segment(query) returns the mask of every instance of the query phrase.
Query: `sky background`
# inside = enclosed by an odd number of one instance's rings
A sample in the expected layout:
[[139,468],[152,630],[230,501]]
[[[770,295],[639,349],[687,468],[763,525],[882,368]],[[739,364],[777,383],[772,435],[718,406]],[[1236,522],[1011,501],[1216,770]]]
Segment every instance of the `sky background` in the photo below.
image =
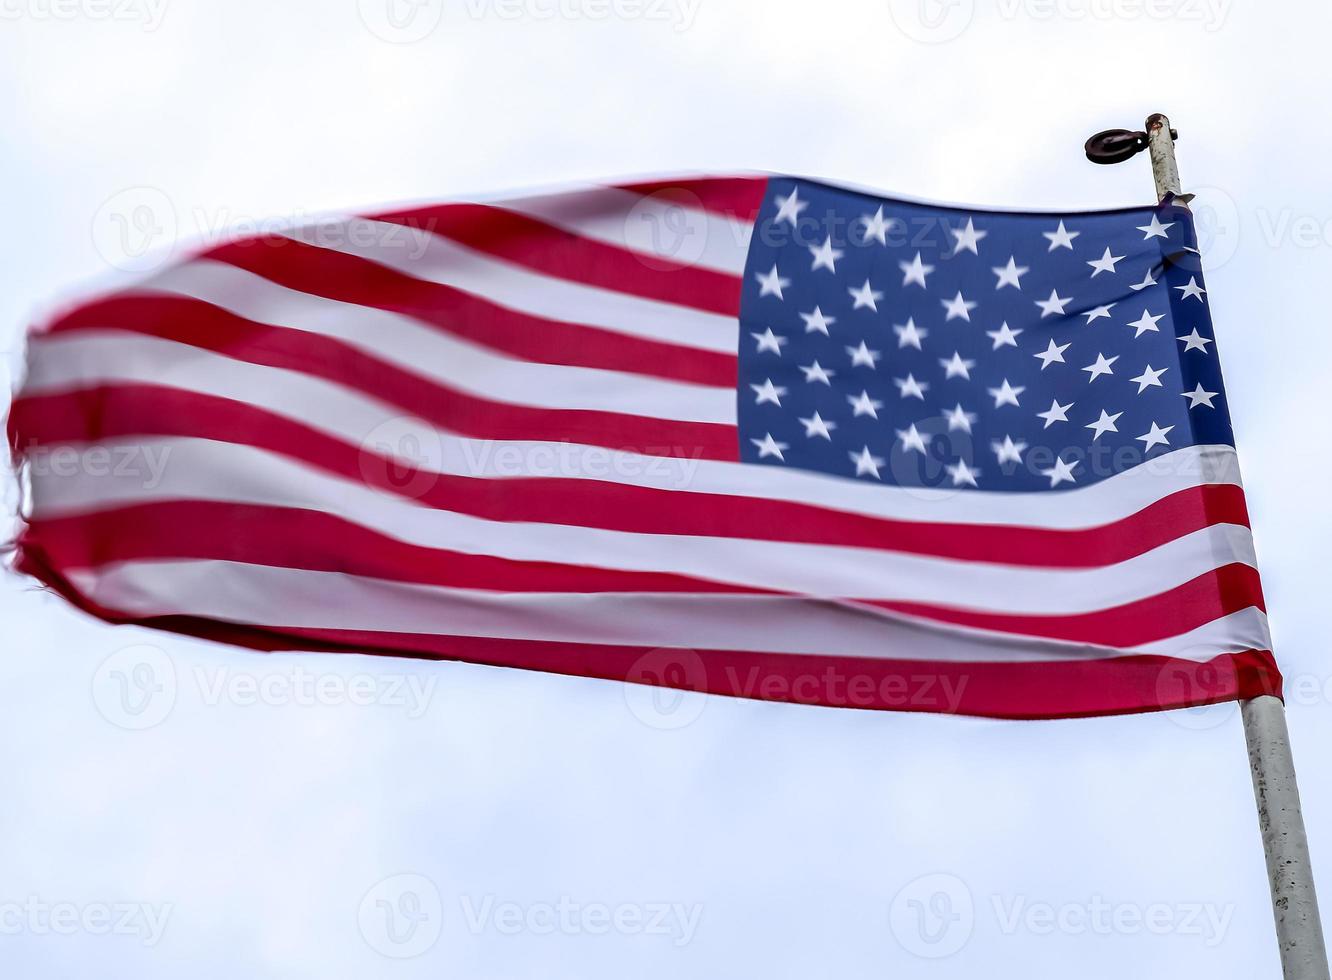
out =
[[[468,666],[311,655],[258,655],[91,620],[9,573],[0,583],[0,971],[7,977],[736,978],[1279,977],[1274,932],[1237,707],[1110,719],[1019,723],[692,698],[678,702],[617,684]],[[1147,159],[1101,169],[1082,159],[1085,137],[1165,110],[1179,130],[1184,188],[1197,192],[1208,282],[1290,716],[1316,873],[1332,906],[1332,679],[1321,556],[1332,550],[1326,495],[1332,182],[1327,181],[1330,6],[1250,0],[844,0],[822,3],[757,0],[0,0],[0,171],[6,230],[0,286],[0,389],[15,384],[23,326],[47,304],[116,272],[127,254],[311,213],[637,174],[764,170],[851,182],[903,196],[995,207],[1087,209],[1151,203]],[[120,684],[146,663],[158,689],[147,702],[124,702]]]

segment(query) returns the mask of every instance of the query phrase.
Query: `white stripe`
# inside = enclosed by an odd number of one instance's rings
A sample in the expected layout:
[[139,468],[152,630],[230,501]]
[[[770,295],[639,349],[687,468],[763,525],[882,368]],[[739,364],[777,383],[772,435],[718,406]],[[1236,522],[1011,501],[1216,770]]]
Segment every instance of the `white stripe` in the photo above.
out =
[[712,460],[652,457],[592,447],[533,441],[472,440],[446,435],[440,440],[444,472],[498,479],[540,476],[599,479],[631,486],[790,502],[877,518],[921,522],[1072,530],[1102,526],[1131,516],[1156,501],[1180,491],[1208,485],[1242,486],[1235,448],[1225,445],[1184,447],[1087,486],[1055,492],[1004,492],[894,486],[800,470]]
[[644,375],[584,367],[544,364],[510,357],[403,315],[291,289],[235,266],[205,259],[167,269],[137,287],[135,292],[158,292],[201,300],[252,321],[336,339],[411,372],[482,397],[549,408],[584,408],[683,420],[736,422],[735,393],[733,386],[719,387],[668,381]]
[[[633,413],[666,418],[691,418],[698,413],[735,420],[735,387],[672,382],[631,372],[536,363],[501,353],[408,316],[291,289],[237,266],[204,259],[168,268],[135,288],[134,293],[161,293],[200,300],[249,320],[332,338],[410,371],[451,386],[501,400],[526,402],[520,394],[534,388],[538,393],[573,388],[587,391],[590,398],[604,397],[609,405],[628,402],[624,389],[631,388],[634,400],[648,404],[682,405],[679,415],[641,411]],[[569,407],[559,403],[543,407]]]
[[[278,396],[284,414],[304,420],[327,409],[330,420],[364,417],[370,404],[379,421],[402,414],[400,410],[331,382],[286,369],[250,364],[171,340],[110,328],[54,334],[33,342],[29,391],[59,390],[95,381],[125,383],[161,383],[233,397],[260,380],[289,389]],[[549,410],[587,410],[680,421],[736,425],[735,390],[697,386],[608,371],[511,360],[437,334],[433,349],[420,351],[421,360],[413,364],[399,339],[389,341],[399,366],[429,380],[489,400]],[[294,396],[298,388],[317,394],[317,401],[303,402]],[[255,401],[248,392],[238,400]],[[440,401],[452,397],[441,389]],[[364,427],[353,425],[353,433]]]
[[[388,424],[396,442],[420,447],[413,464],[432,472],[498,479],[534,477],[589,479],[650,488],[788,501],[885,519],[1058,529],[1092,528],[1120,520],[1173,493],[1205,485],[1242,485],[1235,450],[1227,445],[1188,447],[1156,456],[1137,466],[1089,486],[1053,492],[1016,493],[886,486],[798,470],[718,461],[648,456],[568,443],[466,439],[403,414],[401,409],[349,389],[301,373],[239,361],[191,347],[149,378],[121,377],[100,361],[70,360],[51,347],[59,335],[31,341],[30,371],[23,393],[31,395],[77,390],[102,383],[140,380],[235,400],[300,422],[356,446]],[[688,457],[690,446],[673,447]]]
[[494,205],[528,215],[586,238],[634,251],[658,260],[651,268],[659,268],[660,261],[685,266],[695,265],[736,276],[744,275],[750,241],[754,231],[753,223],[689,206],[690,193],[685,189],[645,196],[614,187],[586,187],[569,192],[496,201]]
[[423,229],[355,217],[325,221],[282,232],[290,238],[370,260],[418,279],[457,288],[509,309],[548,319],[598,327],[628,335],[735,355],[740,330],[737,318],[647,299],[545,275],[469,248]]
[[706,649],[954,662],[1027,662],[1099,659],[1145,653],[1204,662],[1223,653],[1266,648],[1266,617],[1257,609],[1244,610],[1188,634],[1128,650],[953,627],[862,607],[802,597],[657,594],[496,593],[384,580],[352,575],[219,561],[130,561],[71,573],[71,580],[95,603],[134,616],[187,615],[274,628],[345,629],[616,645],[690,647]]
[[568,563],[631,571],[666,572],[749,587],[813,596],[910,601],[1019,615],[1086,613],[1152,597],[1231,562],[1256,565],[1249,529],[1231,524],[1204,528],[1114,565],[1087,569],[1048,569],[1010,566],[839,546],[699,536],[639,533],[557,524],[496,522],[429,507],[252,447],[204,440],[162,440],[156,457],[166,462],[154,484],[138,466],[106,472],[106,446],[91,448],[66,477],[45,466],[32,471],[34,512],[39,518],[89,513],[123,504],[171,500],[202,500],[317,509],[414,545],[524,561]]

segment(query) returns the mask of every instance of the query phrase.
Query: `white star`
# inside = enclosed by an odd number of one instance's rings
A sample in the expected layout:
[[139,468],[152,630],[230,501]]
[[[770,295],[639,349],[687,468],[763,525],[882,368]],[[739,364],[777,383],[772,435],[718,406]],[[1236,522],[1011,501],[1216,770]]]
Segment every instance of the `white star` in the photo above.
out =
[[884,464],[884,459],[872,455],[867,445],[860,453],[850,452],[849,456],[856,465],[856,476],[872,475],[876,479],[880,479],[878,467]]
[[1073,407],[1074,402],[1061,406],[1056,399],[1052,401],[1052,406],[1049,411],[1042,413],[1037,413],[1037,417],[1045,420],[1045,424],[1042,428],[1047,428],[1055,422],[1068,422],[1067,411]]
[[921,342],[930,332],[926,329],[919,328],[914,324],[914,319],[909,317],[905,325],[894,325],[893,328],[898,337],[899,349],[911,346],[918,350],[922,349]]
[[985,231],[976,231],[972,220],[969,216],[965,229],[950,229],[951,233],[957,240],[954,255],[966,250],[978,255],[978,242],[989,234]]
[[923,454],[927,452],[926,445],[932,438],[932,434],[920,433],[914,423],[906,430],[895,430],[898,438],[902,443],[903,451],[917,451]]
[[913,397],[924,401],[924,391],[928,390],[930,386],[928,382],[918,382],[910,372],[905,379],[894,378],[894,383],[898,386],[901,398]]
[[943,416],[947,421],[950,432],[960,430],[970,433],[972,424],[979,418],[976,414],[965,411],[960,403],[952,410],[945,410]]
[[956,465],[946,465],[945,468],[951,477],[954,486],[969,485],[973,487],[977,486],[976,477],[980,475],[981,470],[969,468],[964,460],[959,460]]
[[755,274],[761,286],[760,298],[769,295],[774,295],[780,300],[784,300],[783,289],[791,284],[791,281],[780,276],[778,268],[775,264],[769,274]]
[[1200,335],[1195,327],[1189,335],[1178,336],[1177,339],[1186,343],[1185,352],[1192,350],[1198,350],[1206,354],[1208,354],[1207,345],[1215,342]]
[[941,304],[947,309],[946,322],[950,321],[955,318],[960,318],[966,321],[970,321],[970,311],[977,307],[978,303],[966,301],[959,290],[953,300],[941,300]]
[[986,331],[987,335],[993,339],[993,350],[996,350],[1005,345],[1010,346],[1017,347],[1016,336],[1024,331],[1021,328],[1015,331],[1010,328],[1005,320],[998,331]]
[[1011,256],[1006,266],[992,268],[992,272],[998,277],[996,289],[1001,289],[1008,284],[1021,290],[1020,277],[1029,271],[1029,267],[1020,267],[1016,265],[1015,257]]
[[853,417],[859,417],[866,414],[874,419],[878,419],[877,410],[883,407],[883,402],[872,399],[866,391],[862,391],[860,397],[848,396],[848,400],[853,408]]
[[1074,471],[1079,464],[1079,460],[1066,463],[1057,457],[1052,468],[1041,470],[1041,474],[1050,478],[1050,487],[1054,488],[1062,482],[1075,482]]
[[1150,431],[1135,439],[1145,442],[1144,453],[1148,453],[1155,445],[1169,445],[1168,435],[1175,426],[1170,426],[1163,429],[1153,422]]
[[1107,360],[1103,353],[1098,353],[1098,357],[1095,363],[1081,369],[1090,373],[1089,383],[1095,380],[1100,376],[1106,374],[1113,375],[1112,365],[1119,359],[1118,355]]
[[903,261],[898,263],[904,274],[903,287],[914,283],[926,288],[926,278],[936,267],[922,263],[921,254],[918,250],[911,263]]
[[823,314],[820,307],[816,306],[815,310],[809,314],[799,314],[805,322],[806,333],[819,332],[828,337],[829,333],[828,327],[836,322],[836,317],[828,317]]
[[970,381],[970,369],[975,366],[976,361],[961,358],[960,353],[956,351],[951,359],[939,359],[940,363],[944,368],[946,373],[946,380],[959,376]]
[[801,366],[801,370],[805,373],[805,381],[808,383],[820,383],[831,386],[830,378],[837,372],[824,369],[816,359],[813,364],[809,366]]
[[865,237],[866,243],[871,239],[877,240],[882,245],[887,245],[887,233],[894,223],[885,219],[882,205],[874,216],[865,215],[861,218],[866,224]]
[[1142,394],[1148,387],[1164,387],[1159,379],[1170,368],[1154,369],[1148,364],[1145,368],[1143,374],[1129,380],[1139,383],[1138,394]]
[[877,313],[877,300],[883,298],[884,294],[873,289],[868,278],[860,289],[850,289],[849,293],[854,298],[854,309],[858,310],[866,306]]
[[781,345],[788,343],[787,338],[776,336],[769,326],[763,333],[751,332],[751,336],[757,341],[757,353],[769,351],[781,356]]
[[1130,285],[1130,288],[1135,291],[1140,291],[1156,285],[1157,281],[1152,272],[1150,266],[1145,274],[1143,281],[1139,283]]
[[1041,371],[1045,370],[1051,363],[1066,363],[1062,353],[1071,346],[1071,342],[1063,345],[1057,345],[1052,338],[1046,351],[1032,355],[1036,358],[1042,361]]
[[1042,233],[1050,242],[1048,253],[1058,248],[1065,248],[1072,250],[1072,239],[1078,237],[1082,232],[1067,232],[1063,221],[1061,220],[1056,231]]
[[1214,409],[1215,407],[1211,400],[1219,393],[1215,392],[1206,391],[1199,382],[1193,392],[1183,392],[1183,397],[1190,399],[1189,409],[1198,407],[1201,404]]
[[759,449],[759,458],[762,459],[770,456],[774,456],[784,462],[783,452],[789,448],[789,444],[776,442],[769,432],[764,439],[753,439],[749,440]]
[[988,388],[988,392],[995,400],[994,409],[1006,404],[1015,406],[1019,406],[1018,397],[1026,390],[1025,386],[1012,387],[1006,377],[999,388]]
[[845,347],[846,351],[852,357],[852,366],[866,366],[875,370],[877,360],[882,356],[880,351],[869,349],[863,339],[859,347]]
[[1103,409],[1098,420],[1085,426],[1087,428],[1094,430],[1093,443],[1106,432],[1118,432],[1116,424],[1117,420],[1122,416],[1123,412],[1119,412],[1112,416]]
[[1173,287],[1182,292],[1182,299],[1186,299],[1192,297],[1204,302],[1205,289],[1198,285],[1195,277],[1191,277],[1189,283],[1184,286]]
[[1142,315],[1137,321],[1131,322],[1127,325],[1135,328],[1135,340],[1146,332],[1159,332],[1158,322],[1164,318],[1164,314],[1153,316],[1145,308]]
[[773,385],[771,379],[766,379],[762,385],[751,384],[750,386],[756,393],[756,406],[768,402],[781,407],[780,396],[787,394],[787,388]]
[[1094,308],[1082,315],[1086,316],[1086,324],[1089,324],[1093,321],[1100,318],[1110,318],[1110,310],[1117,304],[1111,303]]
[[1067,298],[1062,298],[1058,295],[1057,290],[1052,289],[1050,296],[1047,300],[1041,301],[1042,300],[1035,301],[1035,305],[1039,306],[1042,310],[1041,317],[1042,319],[1050,315],[1064,315],[1066,306],[1071,301],[1071,297]]
[[797,227],[800,213],[809,207],[808,202],[801,202],[798,197],[798,188],[793,188],[791,194],[786,198],[780,197],[775,198],[780,208],[774,223],[779,224],[784,221],[789,221],[793,227]]
[[835,422],[828,422],[822,419],[817,410],[811,418],[800,418],[799,421],[805,426],[807,438],[820,437],[831,441],[830,430],[837,427]]
[[1100,259],[1087,261],[1087,264],[1091,266],[1093,270],[1090,278],[1094,278],[1102,272],[1116,273],[1115,265],[1125,257],[1123,256],[1114,256],[1108,246]]
[[1150,224],[1146,226],[1137,226],[1137,230],[1144,231],[1144,240],[1155,237],[1168,238],[1167,230],[1172,227],[1174,223],[1161,224],[1157,215],[1153,214],[1152,219]]
[[1024,442],[1015,442],[1010,435],[1006,435],[1003,442],[993,441],[991,445],[992,449],[996,454],[999,465],[1009,462],[1022,464],[1022,453],[1028,448],[1028,444]]
[[822,247],[809,246],[809,250],[814,258],[811,272],[823,267],[834,273],[836,272],[836,261],[844,256],[844,251],[833,247],[831,236],[829,236]]

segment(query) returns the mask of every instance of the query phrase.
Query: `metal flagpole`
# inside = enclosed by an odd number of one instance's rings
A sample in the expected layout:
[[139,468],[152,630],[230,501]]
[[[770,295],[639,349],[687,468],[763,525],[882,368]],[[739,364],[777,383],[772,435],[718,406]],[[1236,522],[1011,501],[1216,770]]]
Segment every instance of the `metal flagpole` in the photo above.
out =
[[1328,980],[1329,970],[1284,708],[1281,699],[1268,695],[1244,702],[1241,708],[1272,898],[1284,978],[1288,980]]
[[[1283,702],[1275,696],[1265,695],[1243,702],[1241,709],[1269,881],[1284,980],[1329,980],[1329,970]],[[1149,153],[1159,201],[1171,193],[1183,205],[1193,198],[1182,193],[1173,144],[1177,136],[1165,115],[1158,113],[1147,118],[1145,132],[1111,130],[1096,134],[1086,142],[1086,155],[1095,163],[1117,163],[1146,148]]]

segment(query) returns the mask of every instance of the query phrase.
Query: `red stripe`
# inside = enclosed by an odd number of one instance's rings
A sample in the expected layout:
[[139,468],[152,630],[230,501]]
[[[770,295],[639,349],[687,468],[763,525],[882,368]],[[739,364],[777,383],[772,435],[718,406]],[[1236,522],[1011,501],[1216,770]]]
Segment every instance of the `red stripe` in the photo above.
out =
[[1269,651],[1248,651],[1218,657],[1204,663],[1150,656],[1128,656],[1104,660],[1008,663],[943,663],[901,657],[877,659],[715,651],[697,651],[397,633],[302,629],[267,629],[180,616],[133,618],[98,604],[77,592],[38,549],[26,548],[19,553],[19,570],[35,576],[91,614],[112,622],[132,623],[264,650],[318,650],[468,662],[676,688],[744,698],[838,707],[961,714],[1014,719],[1049,719],[1163,710],[1281,693],[1281,677]]
[[1063,615],[1007,615],[920,603],[870,600],[868,604],[941,622],[989,630],[1078,642],[1095,643],[1125,649],[1179,636],[1229,614],[1253,607],[1265,611],[1265,603],[1257,570],[1241,563],[1231,563],[1162,593],[1127,604],[1083,614]]
[[[1059,530],[990,525],[938,524],[876,518],[785,501],[633,486],[587,479],[535,478],[497,480],[402,469],[371,452],[246,404],[173,389],[148,386],[121,386],[18,399],[11,412],[11,428],[20,447],[150,436],[188,436],[252,445],[294,458],[334,474],[419,500],[429,506],[492,520],[594,526],[617,531],[738,538],[871,548],[957,559],[1039,567],[1098,567],[1123,561],[1189,533],[1220,523],[1248,525],[1242,489],[1231,485],[1209,485],[1178,491],[1119,521],[1091,529]],[[675,455],[688,457],[690,451],[676,447]]]
[[668,573],[626,571],[571,564],[506,559],[409,544],[322,511],[209,501],[167,501],[112,509],[92,514],[30,521],[22,536],[21,547],[38,548],[63,569],[92,568],[111,563],[150,559],[189,559],[212,560],[340,573],[441,587],[509,592],[558,592],[581,593],[634,592],[762,594],[761,590]]
[[[543,363],[604,369],[725,388],[734,388],[737,378],[737,356],[628,336],[604,329],[537,318],[501,307],[456,289],[417,280],[363,259],[285,239],[225,244],[206,256],[237,266],[290,289],[346,303],[398,313],[490,349],[519,359]],[[96,302],[71,312],[51,327],[56,330],[98,326],[98,318],[116,317],[112,324],[131,329],[140,317],[160,321],[171,316],[189,320],[203,315],[180,305],[191,302],[217,309],[194,299],[132,294]]]
[[768,186],[768,177],[747,178],[701,178],[643,182],[620,185],[624,189],[646,196],[659,196],[682,205],[695,207],[752,224],[757,220]]
[[[673,574],[638,572],[476,556],[400,542],[366,527],[317,511],[209,501],[168,501],[106,510],[93,514],[34,520],[23,535],[22,546],[41,549],[61,569],[94,567],[117,562],[151,559],[201,559],[340,573],[455,588],[518,592],[652,592],[775,595],[782,593]],[[1126,649],[1181,635],[1232,613],[1264,605],[1256,571],[1248,566],[1232,564],[1161,594],[1110,609],[1079,615],[1015,615],[979,612],[919,603],[868,599],[849,600],[939,622],[1008,633]]]
[[553,277],[626,294],[728,316],[739,316],[743,280],[737,276],[647,255],[586,238],[501,207],[471,204],[447,204],[376,215],[372,218],[446,237],[476,250]]
[[[666,420],[602,411],[544,409],[487,400],[409,372],[338,340],[295,330],[254,323],[212,306],[187,299],[163,298],[151,301],[156,315],[132,316],[136,304],[150,300],[109,300],[126,322],[113,328],[173,340],[249,363],[296,371],[353,389],[443,429],[477,438],[569,442],[610,448],[653,447],[651,454],[725,460],[739,459],[734,425]],[[97,311],[79,311],[62,320],[62,333],[108,326]]]

